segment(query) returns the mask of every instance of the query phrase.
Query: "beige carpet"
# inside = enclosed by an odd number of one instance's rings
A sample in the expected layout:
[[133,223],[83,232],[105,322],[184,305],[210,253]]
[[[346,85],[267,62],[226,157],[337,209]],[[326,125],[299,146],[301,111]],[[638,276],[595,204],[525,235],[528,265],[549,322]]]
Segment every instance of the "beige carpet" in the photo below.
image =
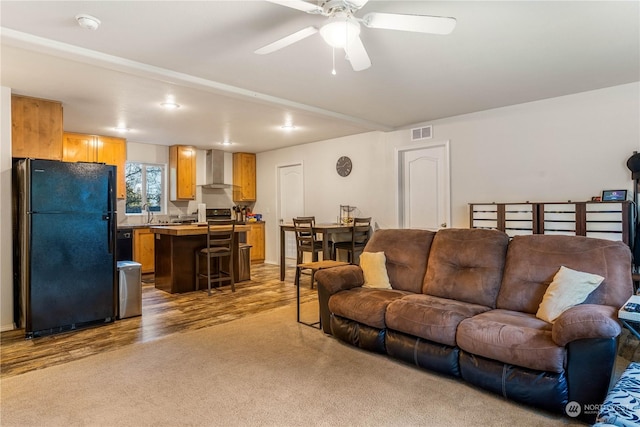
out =
[[80,360],[1,380],[0,421],[1,426],[210,426],[529,426],[572,425],[571,420],[518,405],[455,380],[427,372],[384,357],[359,350],[341,343],[317,330],[295,323],[295,307],[287,307],[197,331],[173,335],[157,341],[139,344]]

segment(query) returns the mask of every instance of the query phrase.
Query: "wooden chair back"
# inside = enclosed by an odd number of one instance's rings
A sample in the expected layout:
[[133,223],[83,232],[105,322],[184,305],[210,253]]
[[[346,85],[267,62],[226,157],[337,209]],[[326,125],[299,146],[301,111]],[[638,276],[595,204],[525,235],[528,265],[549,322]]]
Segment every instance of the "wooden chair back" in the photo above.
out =
[[235,228],[236,220],[209,220],[207,223],[208,230],[207,237],[207,248],[210,249],[215,248],[217,253],[224,249],[228,249],[230,255],[232,251],[235,241]]
[[356,251],[356,247],[364,247],[368,241],[370,237],[371,225],[371,216],[366,218],[354,218],[353,225],[351,230],[352,240],[352,251]]
[[298,251],[312,251],[316,244],[316,233],[312,231],[315,224],[315,217],[299,217],[293,219],[296,238],[296,244]]

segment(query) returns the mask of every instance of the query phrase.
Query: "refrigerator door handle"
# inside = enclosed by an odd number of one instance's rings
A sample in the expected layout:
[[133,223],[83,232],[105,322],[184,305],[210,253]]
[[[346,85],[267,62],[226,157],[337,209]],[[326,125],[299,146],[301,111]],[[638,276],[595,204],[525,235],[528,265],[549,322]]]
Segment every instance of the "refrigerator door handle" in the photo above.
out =
[[115,253],[115,243],[114,239],[115,233],[115,215],[113,203],[114,193],[114,175],[111,169],[108,173],[108,180],[107,203],[107,207],[108,213],[105,218],[108,222],[107,226],[108,232],[108,253]]

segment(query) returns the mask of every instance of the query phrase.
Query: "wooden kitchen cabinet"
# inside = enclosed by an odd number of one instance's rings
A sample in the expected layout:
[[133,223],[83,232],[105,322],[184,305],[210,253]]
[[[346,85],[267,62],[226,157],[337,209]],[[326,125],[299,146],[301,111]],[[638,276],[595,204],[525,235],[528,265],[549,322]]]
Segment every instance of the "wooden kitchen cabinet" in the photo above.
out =
[[11,103],[12,137],[12,157],[21,158],[30,158],[54,160],[62,160],[63,124],[63,108],[60,102],[22,96],[12,95]]
[[117,198],[124,199],[126,195],[125,168],[126,156],[126,139],[122,138],[64,132],[62,148],[62,160],[68,162],[96,162],[117,166]]
[[247,234],[247,243],[252,246],[250,254],[250,259],[252,263],[260,263],[264,262],[265,258],[265,222],[248,222],[247,225],[250,225],[251,229]]
[[155,257],[155,241],[154,243],[155,235],[150,228],[139,228],[134,229],[133,252],[133,257],[135,261],[141,264],[141,274],[154,273]]
[[170,147],[169,153],[170,163],[170,201],[193,200],[196,198],[196,147],[188,146],[175,145]]
[[233,200],[236,202],[250,202],[256,200],[256,156],[252,153],[233,153]]

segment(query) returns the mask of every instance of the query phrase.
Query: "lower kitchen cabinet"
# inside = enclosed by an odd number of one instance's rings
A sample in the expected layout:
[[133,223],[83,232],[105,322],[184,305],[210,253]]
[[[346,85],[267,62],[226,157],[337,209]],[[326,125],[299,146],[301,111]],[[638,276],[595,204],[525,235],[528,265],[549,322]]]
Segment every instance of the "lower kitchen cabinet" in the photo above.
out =
[[251,230],[247,234],[247,243],[252,246],[250,254],[250,258],[252,263],[260,263],[264,262],[265,258],[265,222],[250,222],[246,224],[251,226]]
[[134,262],[135,261],[141,264],[141,272],[144,274],[154,272],[155,256],[154,240],[156,235],[148,228],[139,228],[134,230],[133,253]]

